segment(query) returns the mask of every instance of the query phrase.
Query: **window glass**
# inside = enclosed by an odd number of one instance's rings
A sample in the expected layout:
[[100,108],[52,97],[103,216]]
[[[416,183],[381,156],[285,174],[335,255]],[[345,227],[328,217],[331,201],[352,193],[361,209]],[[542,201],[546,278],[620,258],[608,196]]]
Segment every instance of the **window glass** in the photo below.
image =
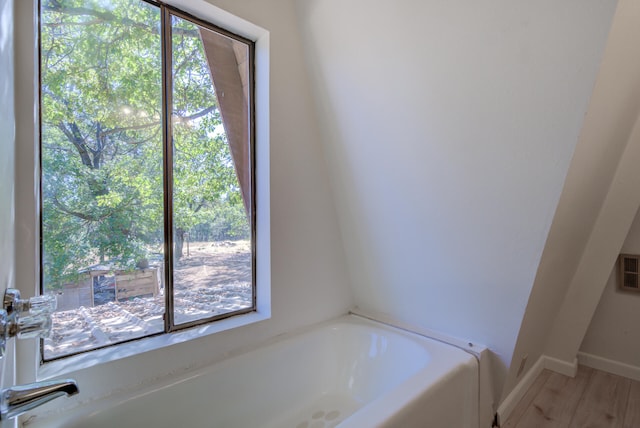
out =
[[[42,344],[43,360],[50,360],[255,309],[254,271],[253,170],[251,135],[251,44],[174,11],[140,0],[42,0],[40,13],[41,145],[41,259],[42,293],[56,294],[59,307],[53,316],[53,332]],[[163,38],[163,22],[171,25]]]
[[172,67],[173,81],[172,104],[173,164],[173,233],[174,245],[173,262],[175,323],[179,324],[253,307],[250,212],[251,208],[251,194],[249,148],[248,92],[242,81],[247,82],[249,49],[247,45],[178,17],[172,16]]

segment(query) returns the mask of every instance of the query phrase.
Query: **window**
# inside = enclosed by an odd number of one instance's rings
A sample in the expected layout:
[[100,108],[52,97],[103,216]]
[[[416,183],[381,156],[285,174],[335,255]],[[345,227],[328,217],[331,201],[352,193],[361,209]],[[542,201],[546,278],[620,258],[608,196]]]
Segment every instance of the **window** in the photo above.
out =
[[256,233],[253,86],[254,43],[165,5],[143,0],[41,0],[40,14],[41,293],[55,293],[58,300],[51,336],[42,342],[42,359],[46,361],[256,310]]

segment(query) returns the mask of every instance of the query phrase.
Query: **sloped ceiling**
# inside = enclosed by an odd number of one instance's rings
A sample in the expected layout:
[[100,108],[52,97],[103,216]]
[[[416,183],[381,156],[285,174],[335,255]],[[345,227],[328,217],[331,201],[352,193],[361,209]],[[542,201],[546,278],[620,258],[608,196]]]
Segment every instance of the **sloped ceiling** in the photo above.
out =
[[594,84],[616,2],[595,0],[548,1],[432,1],[298,0],[296,6],[324,138],[325,147],[356,304],[434,330],[487,345],[496,353],[495,382],[498,389],[503,384],[536,272]]
[[503,395],[512,390],[518,380],[516,372],[522,358],[528,354],[527,369],[544,353],[567,363],[572,364],[593,315],[614,263],[636,213],[640,195],[635,189],[640,172],[637,167],[637,148],[640,144],[637,118],[640,111],[640,45],[636,42],[640,37],[640,4],[632,0],[620,0],[612,25],[602,63],[578,144],[575,151],[523,321]]

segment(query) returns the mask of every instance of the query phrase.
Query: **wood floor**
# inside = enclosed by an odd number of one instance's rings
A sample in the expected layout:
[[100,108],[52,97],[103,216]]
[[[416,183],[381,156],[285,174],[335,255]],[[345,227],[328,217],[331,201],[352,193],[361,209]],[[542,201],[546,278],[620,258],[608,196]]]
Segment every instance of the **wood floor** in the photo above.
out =
[[529,390],[518,404],[507,421],[500,426],[503,428],[607,428],[611,427],[628,428],[640,428],[640,382],[586,367],[580,365],[575,379],[546,370],[541,373]]

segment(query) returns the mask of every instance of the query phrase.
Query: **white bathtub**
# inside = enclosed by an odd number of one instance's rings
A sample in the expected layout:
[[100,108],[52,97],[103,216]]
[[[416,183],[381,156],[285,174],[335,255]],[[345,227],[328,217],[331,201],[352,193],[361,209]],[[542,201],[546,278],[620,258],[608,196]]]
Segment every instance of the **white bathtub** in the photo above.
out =
[[460,349],[355,316],[346,316],[299,335],[286,338],[233,358],[220,362],[180,380],[169,382],[119,398],[104,408],[97,404],[55,418],[37,419],[28,427],[103,428],[111,427],[248,428],[292,428],[349,427],[358,428],[381,427],[478,428],[478,372],[476,359]]

